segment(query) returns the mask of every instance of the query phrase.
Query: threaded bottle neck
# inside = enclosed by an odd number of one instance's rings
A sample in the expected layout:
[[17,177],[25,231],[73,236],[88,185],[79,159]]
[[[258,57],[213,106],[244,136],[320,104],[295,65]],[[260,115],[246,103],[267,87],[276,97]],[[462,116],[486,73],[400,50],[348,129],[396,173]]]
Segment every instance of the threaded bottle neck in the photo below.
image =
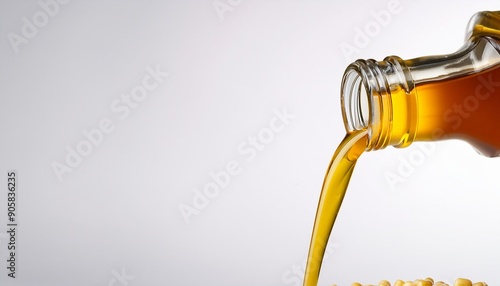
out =
[[413,140],[416,132],[416,100],[414,92],[414,82],[404,61],[398,57],[392,56],[386,58],[382,61],[366,60],[359,60],[349,65],[343,77],[341,91],[341,102],[344,121],[347,132],[367,129],[369,138],[368,150],[375,150],[384,148],[389,145],[400,147],[408,146]]

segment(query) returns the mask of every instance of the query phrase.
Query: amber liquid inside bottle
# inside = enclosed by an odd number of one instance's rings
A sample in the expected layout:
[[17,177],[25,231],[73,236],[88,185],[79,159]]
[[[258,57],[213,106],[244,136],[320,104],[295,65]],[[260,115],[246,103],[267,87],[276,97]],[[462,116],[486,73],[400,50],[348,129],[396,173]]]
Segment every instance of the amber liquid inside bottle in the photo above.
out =
[[438,140],[452,138],[467,141],[479,151],[485,155],[493,157],[499,155],[500,145],[500,131],[492,129],[492,125],[500,129],[500,66],[496,66],[480,72],[461,77],[429,82],[417,83],[415,87],[417,99],[418,119],[416,140]]

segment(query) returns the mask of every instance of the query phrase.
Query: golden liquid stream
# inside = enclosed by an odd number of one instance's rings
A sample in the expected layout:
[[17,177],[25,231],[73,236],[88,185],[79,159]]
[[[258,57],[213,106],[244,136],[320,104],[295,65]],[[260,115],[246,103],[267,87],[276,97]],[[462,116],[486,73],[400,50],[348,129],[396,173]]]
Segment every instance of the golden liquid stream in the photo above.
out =
[[357,160],[366,148],[367,144],[367,130],[348,133],[335,152],[329,166],[323,185],[318,205],[308,256],[303,286],[316,286],[318,281],[321,266],[326,246],[350,179]]

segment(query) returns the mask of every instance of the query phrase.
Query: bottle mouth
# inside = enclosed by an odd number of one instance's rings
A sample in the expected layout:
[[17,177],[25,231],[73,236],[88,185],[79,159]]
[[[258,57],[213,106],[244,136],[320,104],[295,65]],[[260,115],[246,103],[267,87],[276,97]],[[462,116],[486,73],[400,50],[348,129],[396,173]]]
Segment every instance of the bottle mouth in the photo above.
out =
[[414,92],[414,83],[409,70],[404,61],[397,56],[386,57],[383,61],[376,61],[372,59],[364,60],[358,60],[348,66],[342,79],[341,92],[341,101],[342,113],[345,127],[348,133],[361,130],[367,130],[369,144],[366,150],[378,150],[390,145],[397,147],[405,147],[411,144],[415,136],[416,124],[416,100]]
[[368,129],[372,117],[371,106],[372,106],[371,97],[371,90],[365,83],[358,67],[352,65],[347,68],[344,74],[342,81],[341,92],[341,103],[344,122],[346,128],[348,132],[352,132],[356,130]]

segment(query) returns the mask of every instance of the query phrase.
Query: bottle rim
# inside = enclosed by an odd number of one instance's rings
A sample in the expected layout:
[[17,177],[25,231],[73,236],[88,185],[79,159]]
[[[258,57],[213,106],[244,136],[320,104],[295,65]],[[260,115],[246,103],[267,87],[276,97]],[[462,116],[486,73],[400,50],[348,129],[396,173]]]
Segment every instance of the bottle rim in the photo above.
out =
[[[368,150],[384,148],[389,145],[400,147],[408,146],[413,140],[415,133],[415,122],[410,119],[416,113],[415,94],[413,93],[414,83],[408,68],[401,58],[394,56],[390,56],[381,61],[376,61],[372,59],[364,60],[358,60],[349,65],[343,75],[341,87],[341,105],[344,124],[348,133],[361,130],[367,130],[369,142]],[[405,103],[395,108],[408,108],[407,112],[394,112],[393,99]]]
[[371,115],[371,91],[364,82],[362,76],[357,67],[350,65],[343,76],[341,91],[341,103],[345,126],[348,132],[365,129],[369,127]]

